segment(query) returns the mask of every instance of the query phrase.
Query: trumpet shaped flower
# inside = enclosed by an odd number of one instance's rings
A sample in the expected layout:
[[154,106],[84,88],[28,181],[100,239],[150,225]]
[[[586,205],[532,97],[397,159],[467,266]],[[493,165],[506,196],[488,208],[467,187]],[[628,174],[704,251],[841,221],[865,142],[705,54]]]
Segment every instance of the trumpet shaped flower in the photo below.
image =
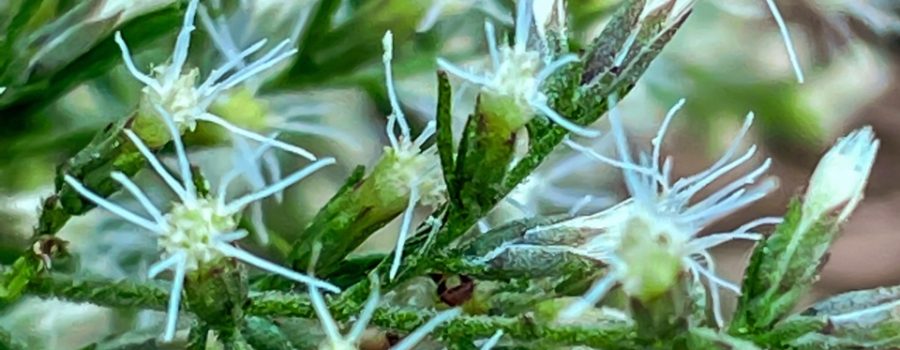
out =
[[[519,118],[514,124],[518,126],[524,125],[532,115],[540,114],[573,133],[581,136],[592,137],[598,136],[599,132],[585,128],[570,121],[550,107],[548,97],[542,90],[543,85],[548,78],[561,68],[578,60],[577,56],[570,54],[554,58],[541,47],[529,47],[530,32],[533,24],[533,1],[523,0],[516,3],[515,37],[513,45],[498,46],[494,26],[489,22],[484,23],[489,50],[492,72],[474,73],[457,66],[442,58],[437,58],[439,67],[458,77],[482,87],[482,92],[488,96],[504,100],[519,109],[510,118]],[[547,46],[545,41],[538,46]]]
[[[150,218],[133,212],[93,192],[71,176],[65,176],[65,181],[84,197],[124,219],[153,233],[157,238],[157,243],[161,252],[161,260],[151,266],[148,272],[151,279],[166,269],[175,273],[172,282],[164,340],[171,341],[174,337],[179,306],[186,274],[205,266],[210,266],[226,258],[233,258],[256,267],[296,281],[335,291],[340,290],[331,284],[277,265],[235,247],[234,242],[245,237],[247,232],[237,229],[238,215],[249,205],[272,195],[298,182],[318,170],[335,162],[333,158],[321,159],[304,168],[297,171],[272,184],[253,192],[229,200],[223,187],[215,196],[198,194],[187,155],[178,130],[172,116],[160,106],[155,107],[170,133],[176,150],[181,181],[168,171],[140,138],[131,130],[125,129],[125,133],[159,176],[177,196],[178,200],[173,202],[167,211],[155,206],[142,189],[125,175],[116,171],[110,175],[116,181],[139,202]],[[222,185],[227,188],[227,177]]]

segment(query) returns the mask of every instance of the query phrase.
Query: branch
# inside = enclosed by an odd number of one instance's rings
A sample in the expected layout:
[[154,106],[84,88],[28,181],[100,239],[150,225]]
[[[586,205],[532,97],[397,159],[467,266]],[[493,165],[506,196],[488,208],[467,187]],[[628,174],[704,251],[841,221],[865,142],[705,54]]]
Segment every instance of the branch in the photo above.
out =
[[[523,341],[535,341],[550,342],[557,345],[582,345],[607,349],[627,348],[632,345],[633,329],[627,325],[604,325],[602,329],[596,325],[586,326],[545,324],[526,315],[515,317],[485,316],[460,316],[446,323],[435,334],[450,339],[488,338],[498,330],[502,330],[510,337]],[[304,296],[279,292],[265,292],[251,296],[251,303],[245,310],[248,314],[272,317],[298,317],[305,318],[314,317],[315,313],[309,300]],[[372,324],[385,328],[405,332],[411,332],[433,317],[436,312],[394,307],[380,307],[376,311],[372,320]],[[330,308],[338,319],[345,318],[350,315],[342,315],[341,311],[351,310],[342,297],[333,301]]]
[[87,303],[108,307],[129,307],[158,310],[165,310],[168,299],[168,293],[158,285],[126,280],[115,281],[96,279],[80,279],[70,276],[58,274],[49,274],[33,278],[26,293],[42,297],[54,297],[74,302]]

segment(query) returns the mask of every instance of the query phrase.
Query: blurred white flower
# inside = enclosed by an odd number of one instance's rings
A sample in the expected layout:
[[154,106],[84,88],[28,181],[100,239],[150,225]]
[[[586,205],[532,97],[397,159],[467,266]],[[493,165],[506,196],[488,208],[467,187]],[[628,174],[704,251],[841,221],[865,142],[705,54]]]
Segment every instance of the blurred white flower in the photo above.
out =
[[[133,76],[145,85],[140,105],[140,111],[146,115],[156,115],[155,107],[160,106],[170,115],[179,129],[194,130],[198,121],[206,121],[223,127],[233,134],[242,136],[260,142],[266,141],[266,137],[239,127],[207,110],[224,92],[271,68],[294,54],[297,49],[286,49],[291,40],[284,40],[274,48],[253,62],[244,64],[243,59],[255,53],[265,45],[267,40],[263,39],[232,57],[225,63],[210,72],[205,81],[198,85],[199,69],[185,70],[191,34],[194,28],[194,19],[197,12],[199,0],[191,0],[188,5],[183,24],[177,38],[171,62],[154,67],[150,75],[146,74],[138,69],[120,32],[116,33],[115,40],[121,49],[126,66]],[[302,148],[276,140],[271,140],[272,146],[315,160],[315,156]]]

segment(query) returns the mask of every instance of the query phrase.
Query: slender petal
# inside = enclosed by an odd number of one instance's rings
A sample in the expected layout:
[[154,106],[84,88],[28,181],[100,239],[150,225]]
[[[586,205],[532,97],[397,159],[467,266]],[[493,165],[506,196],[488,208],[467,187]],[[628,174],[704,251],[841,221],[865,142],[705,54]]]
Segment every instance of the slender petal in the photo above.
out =
[[232,257],[259,268],[282,276],[297,282],[308,284],[318,288],[325,289],[336,293],[340,292],[340,288],[329,283],[288,269],[260,258],[253,255],[247,252],[234,247],[226,243],[219,242],[215,244],[216,249],[226,256]]
[[774,1],[775,0],[766,0],[768,6],[779,28],[780,33],[784,42],[788,55],[796,77],[797,81],[802,84],[805,80],[803,71],[799,62],[798,56],[795,50],[795,48],[786,24]]
[[153,153],[133,131],[129,129],[125,129],[124,132],[148,162],[154,170],[178,196],[182,201],[187,200],[188,196],[186,191],[179,181],[176,180],[160,162]]
[[407,206],[404,211],[401,227],[394,250],[394,258],[389,273],[389,277],[392,281],[396,276],[399,270],[401,264],[404,246],[409,234],[416,204],[419,198],[417,181],[414,181],[414,183],[411,187]]
[[226,210],[233,213],[239,211],[247,205],[258,200],[262,199],[281,191],[324,167],[335,163],[335,158],[324,158],[298,171],[291,174],[279,181],[255,192],[239,198],[229,203]]
[[440,312],[423,325],[419,327],[390,349],[395,350],[411,350],[417,344],[423,340],[424,338],[441,324],[451,320],[459,316],[463,312],[458,307]]
[[110,174],[111,178],[119,183],[137,199],[142,206],[154,219],[159,226],[163,226],[165,224],[165,220],[161,212],[153,204],[143,191],[123,173],[116,171]]
[[158,224],[139,216],[91,191],[84,186],[76,179],[69,175],[65,175],[64,178],[66,183],[70,185],[74,189],[81,195],[100,206],[108,210],[118,216],[130,222],[153,232],[159,232],[163,230]]
[[[195,118],[216,124],[225,128],[233,133],[261,142],[265,142],[269,138],[241,128],[219,117],[209,113],[205,113]],[[278,140],[271,140],[273,146],[301,156],[311,160],[316,160],[316,156],[304,149]]]

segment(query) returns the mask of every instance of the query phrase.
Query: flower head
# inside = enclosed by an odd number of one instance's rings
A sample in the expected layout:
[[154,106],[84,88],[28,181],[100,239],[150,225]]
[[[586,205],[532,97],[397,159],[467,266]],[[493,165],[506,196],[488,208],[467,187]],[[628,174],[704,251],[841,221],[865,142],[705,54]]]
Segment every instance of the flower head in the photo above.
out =
[[523,126],[533,114],[541,114],[570,131],[581,136],[592,137],[599,136],[598,132],[580,126],[566,119],[548,105],[548,97],[541,90],[545,81],[560,68],[578,60],[577,56],[570,54],[555,58],[543,52],[546,42],[539,43],[540,48],[529,48],[529,36],[533,20],[533,6],[531,0],[517,1],[517,13],[515,25],[515,40],[513,45],[498,46],[493,25],[489,22],[484,23],[493,71],[476,74],[459,67],[441,58],[438,59],[438,65],[443,69],[465,80],[481,86],[486,96],[498,98],[516,107],[515,117],[520,119],[510,123],[518,127]]
[[[186,69],[186,64],[190,42],[190,37],[194,27],[194,20],[199,4],[199,0],[191,0],[188,5],[184,20],[176,42],[171,62],[154,67],[149,75],[139,70],[132,59],[129,49],[120,32],[116,33],[115,40],[122,52],[125,64],[132,75],[144,85],[139,111],[143,115],[158,115],[157,106],[169,114],[179,130],[195,130],[198,121],[204,121],[219,125],[234,134],[261,142],[265,141],[265,136],[243,129],[220,117],[209,112],[208,108],[226,91],[271,68],[294,54],[297,49],[286,49],[291,40],[284,40],[274,48],[254,61],[244,62],[246,58],[260,50],[267,43],[265,39],[259,41],[239,53],[220,66],[212,70],[203,82],[199,82],[200,74],[198,69]],[[272,145],[315,161],[315,156],[302,148],[273,139]]]
[[[358,348],[360,339],[374,315],[380,299],[378,280],[374,275],[371,279],[373,287],[363,309],[346,336],[340,335],[339,325],[330,312],[325,301],[324,297],[317,287],[310,285],[308,289],[310,298],[314,309],[326,334],[326,339],[318,345],[320,350],[354,350]],[[430,320],[412,332],[396,345],[390,349],[394,350],[409,350],[423,339],[439,325],[460,315],[461,309],[455,308],[438,313]]]
[[[393,279],[399,270],[404,244],[409,234],[416,204],[435,205],[443,201],[446,189],[442,178],[439,174],[439,163],[436,146],[432,146],[423,151],[422,146],[435,133],[436,124],[431,120],[417,138],[412,138],[410,127],[403,113],[395,90],[391,66],[393,50],[393,34],[388,30],[383,39],[384,50],[383,63],[385,68],[386,82],[392,113],[388,118],[386,131],[390,144],[385,150],[383,158],[379,161],[378,180],[392,197],[407,198],[407,205],[404,211],[400,231],[395,249],[395,257],[389,276]],[[399,136],[394,130],[399,127]]]
[[838,140],[836,144],[822,157],[810,180],[803,204],[804,220],[817,220],[825,214],[839,208],[838,222],[844,222],[862,198],[865,186],[872,168],[880,143],[875,137],[871,127],[867,126],[854,131]]
[[682,271],[688,271],[697,282],[703,277],[709,282],[716,320],[720,325],[722,321],[718,288],[723,287],[739,293],[738,286],[715,275],[715,265],[708,249],[734,239],[756,240],[762,237],[749,231],[760,225],[778,223],[781,218],[763,218],[752,221],[731,232],[716,233],[705,237],[696,237],[704,227],[761,198],[775,187],[774,181],[765,181],[754,187],[748,187],[758,181],[771,164],[770,160],[704,198],[695,198],[700,191],[747,161],[754,155],[756,148],[752,147],[740,157],[735,157],[738,148],[752,121],[753,115],[749,114],[739,135],[721,158],[709,168],[694,175],[671,182],[672,159],[668,157],[663,163],[660,159],[661,144],[671,120],[684,103],[683,99],[670,110],[652,143],[652,151],[633,159],[617,109],[613,108],[609,116],[616,141],[619,159],[612,159],[571,141],[565,141],[569,146],[599,160],[621,168],[631,197],[618,205],[596,214],[576,218],[549,226],[535,228],[525,234],[534,236],[561,226],[585,230],[594,234],[570,251],[604,262],[610,266],[610,272],[596,283],[581,300],[573,304],[563,312],[563,317],[573,318],[601,299],[606,292],[618,284],[630,295],[644,301],[655,298],[673,286]]
[[188,158],[177,127],[170,114],[160,106],[155,107],[172,137],[177,155],[181,181],[168,171],[138,136],[133,131],[126,129],[125,133],[178,198],[167,211],[163,211],[152,203],[143,190],[122,173],[114,172],[110,176],[137,199],[150,218],[137,214],[94,193],[73,177],[66,175],[65,181],[83,196],[128,221],[152,232],[157,236],[157,243],[162,254],[162,260],[152,265],[148,272],[151,279],[165,270],[172,270],[174,274],[168,310],[165,339],[173,340],[182,290],[186,274],[202,267],[217,263],[221,259],[232,258],[296,281],[335,291],[340,289],[328,283],[287,269],[257,257],[234,246],[233,242],[246,236],[246,232],[237,228],[238,216],[248,205],[272,195],[297,182],[323,167],[335,163],[333,158],[322,159],[268,186],[230,200],[226,197],[228,181],[223,181],[216,196],[198,194]]

